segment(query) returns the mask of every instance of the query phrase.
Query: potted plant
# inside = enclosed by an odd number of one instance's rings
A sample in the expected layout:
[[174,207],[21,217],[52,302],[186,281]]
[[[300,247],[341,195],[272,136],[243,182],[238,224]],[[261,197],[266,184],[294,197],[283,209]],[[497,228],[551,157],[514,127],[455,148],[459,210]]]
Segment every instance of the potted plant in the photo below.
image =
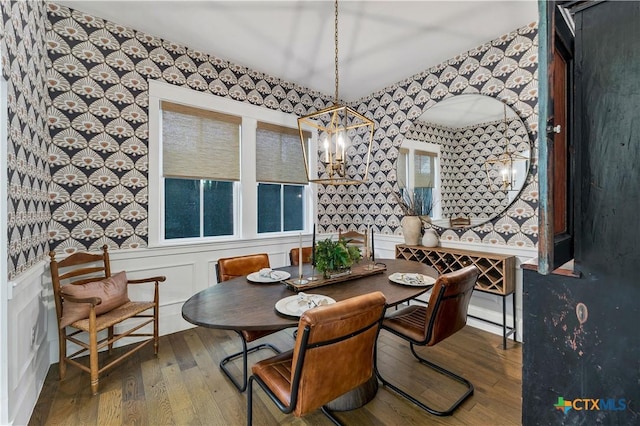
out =
[[404,216],[400,221],[406,245],[419,245],[421,240],[423,225],[430,229],[432,211],[436,203],[431,194],[427,194],[423,191],[414,189],[412,196],[407,188],[401,187],[400,192],[392,192]]
[[358,247],[348,245],[346,239],[340,239],[336,241],[329,238],[316,243],[315,254],[316,268],[321,272],[325,278],[330,278],[332,274],[343,273],[348,271],[353,264],[360,260],[362,256]]
[[422,234],[422,221],[420,217],[417,213],[414,201],[406,190],[399,193],[395,192],[393,194],[404,215],[400,222],[404,239],[406,245],[419,245]]

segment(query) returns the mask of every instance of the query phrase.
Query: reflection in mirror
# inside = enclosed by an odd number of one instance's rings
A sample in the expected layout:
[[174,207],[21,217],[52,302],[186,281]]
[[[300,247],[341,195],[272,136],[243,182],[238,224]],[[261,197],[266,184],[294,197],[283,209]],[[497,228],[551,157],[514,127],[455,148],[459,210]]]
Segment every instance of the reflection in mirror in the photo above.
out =
[[529,171],[531,150],[529,136],[523,122],[511,108],[495,98],[474,94],[466,94],[451,97],[439,102],[424,112],[414,123],[406,134],[400,149],[397,173],[399,187],[412,197],[419,214],[430,217],[432,224],[444,228],[465,228],[479,225],[501,214],[516,198],[523,186]]

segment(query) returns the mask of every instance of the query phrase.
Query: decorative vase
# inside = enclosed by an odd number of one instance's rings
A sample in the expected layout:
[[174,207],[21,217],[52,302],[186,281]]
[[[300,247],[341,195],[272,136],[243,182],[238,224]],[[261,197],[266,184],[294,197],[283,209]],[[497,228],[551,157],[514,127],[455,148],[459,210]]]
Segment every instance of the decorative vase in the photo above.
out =
[[434,229],[430,228],[426,229],[422,238],[422,245],[426,247],[437,247],[439,244],[439,237],[437,233]]
[[403,233],[405,244],[410,245],[419,245],[421,237],[422,232],[422,222],[419,216],[404,216],[401,220],[402,233]]

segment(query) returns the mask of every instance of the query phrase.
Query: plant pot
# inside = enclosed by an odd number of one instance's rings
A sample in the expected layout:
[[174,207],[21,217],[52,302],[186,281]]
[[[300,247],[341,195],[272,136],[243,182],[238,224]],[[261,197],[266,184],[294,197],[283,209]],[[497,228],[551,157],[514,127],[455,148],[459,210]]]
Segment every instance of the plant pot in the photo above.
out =
[[323,276],[326,279],[336,278],[344,276],[351,274],[351,268],[344,268],[339,270],[333,271],[324,271]]
[[422,245],[426,247],[437,247],[439,244],[439,237],[437,233],[434,229],[426,229],[422,238]]
[[315,254],[316,268],[322,273],[324,278],[327,279],[334,277],[338,274],[342,275],[350,273],[350,269],[352,264],[359,261],[361,257],[359,249],[355,246],[348,246],[343,238],[335,242],[330,238],[317,242],[315,249]]
[[419,216],[404,216],[401,220],[401,226],[405,244],[410,245],[419,245],[421,241],[422,232],[422,222]]

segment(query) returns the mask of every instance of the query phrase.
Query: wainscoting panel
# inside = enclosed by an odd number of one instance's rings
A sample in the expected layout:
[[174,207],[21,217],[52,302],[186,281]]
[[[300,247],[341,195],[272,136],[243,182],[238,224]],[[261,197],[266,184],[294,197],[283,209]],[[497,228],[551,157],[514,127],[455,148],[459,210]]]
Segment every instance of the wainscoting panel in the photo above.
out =
[[12,298],[8,301],[7,320],[9,325],[7,354],[9,366],[8,375],[8,394],[9,420],[13,419],[14,424],[27,424],[28,418],[23,418],[25,413],[30,413],[32,407],[39,394],[50,364],[49,347],[46,333],[49,321],[46,294],[43,289],[44,262],[40,262],[9,285],[13,285]]
[[[249,241],[237,241],[208,245],[151,248],[131,250],[119,250],[111,253],[113,271],[125,270],[133,277],[165,275],[168,281],[161,283],[160,334],[164,335],[194,327],[182,318],[181,309],[184,302],[195,293],[216,284],[214,264],[221,257],[263,252],[269,253],[272,268],[289,265],[288,253],[290,249],[298,245],[298,236],[291,236],[278,239],[262,239]],[[9,406],[17,409],[16,425],[28,422],[28,417],[22,423],[17,417],[28,416],[37,398],[50,365],[58,362],[58,346],[55,314],[48,266],[43,262],[16,282],[9,310],[8,320],[15,325],[8,340],[19,344],[9,349],[10,365],[17,366],[11,373]],[[501,317],[501,302],[496,298],[483,294],[473,295],[470,310],[471,314],[498,321]],[[403,242],[401,237],[389,235],[376,235],[376,258],[393,258],[395,254],[395,245]],[[522,314],[521,301],[522,281],[520,269],[516,268],[516,282],[518,341],[522,335],[521,322]],[[536,255],[531,250],[497,247],[486,250],[513,254],[522,259],[527,259]],[[468,324],[501,335],[501,328],[480,323],[470,319]],[[149,296],[152,289],[132,290],[131,296]],[[470,244],[463,244],[455,247],[469,249],[480,249]],[[303,245],[311,245],[311,236],[303,236]],[[31,330],[35,328],[35,344],[31,345]],[[508,321],[514,313],[507,311]],[[323,238],[331,236],[326,233]]]

